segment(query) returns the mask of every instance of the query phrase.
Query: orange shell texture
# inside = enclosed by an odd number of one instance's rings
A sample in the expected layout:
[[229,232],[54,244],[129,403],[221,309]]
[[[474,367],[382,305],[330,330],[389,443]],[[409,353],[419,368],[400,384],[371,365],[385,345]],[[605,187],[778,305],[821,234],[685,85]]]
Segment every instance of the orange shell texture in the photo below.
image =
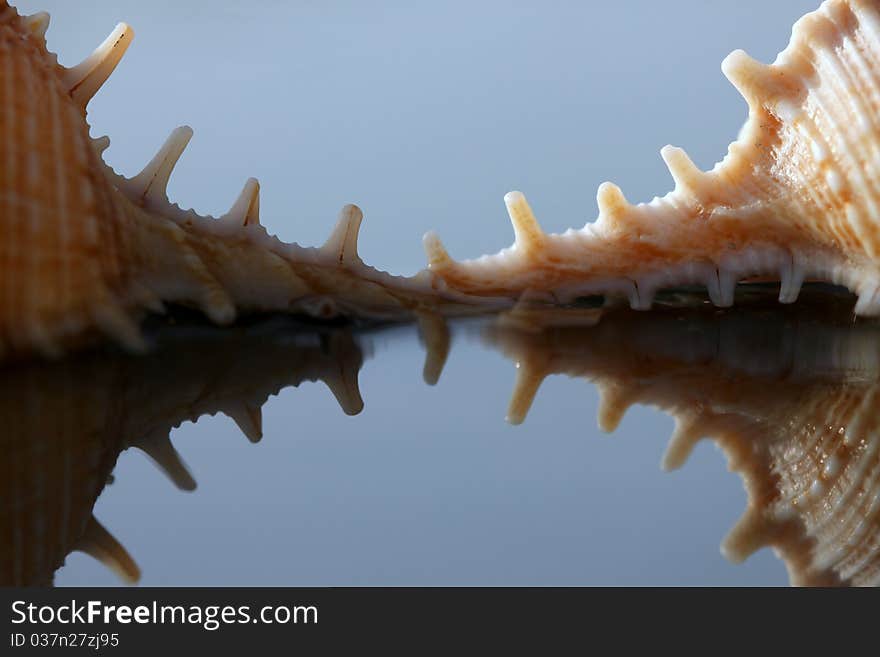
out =
[[216,219],[187,211],[167,201],[166,184],[193,131],[179,127],[141,173],[127,180],[100,159],[107,140],[90,138],[85,106],[118,64],[134,32],[121,24],[89,58],[68,70],[45,47],[46,16],[22,17],[0,0],[0,232],[0,353],[57,355],[101,333],[134,350],[144,348],[139,324],[145,312],[162,312],[166,302],[196,307],[215,323],[229,324],[242,314],[275,311],[307,314],[318,318],[419,319],[421,327],[435,324],[431,317],[478,313],[523,303],[565,306],[589,296],[624,297],[634,309],[650,309],[658,291],[690,284],[704,287],[714,306],[732,306],[738,282],[757,279],[779,281],[779,302],[794,303],[805,279],[841,284],[856,294],[855,315],[880,316],[880,2],[876,0],[829,0],[795,24],[789,46],[768,66],[736,50],[721,67],[748,102],[749,117],[725,158],[710,171],[700,171],[681,150],[667,145],[661,152],[676,184],[674,190],[647,203],[630,204],[616,186],[605,182],[598,191],[599,218],[594,222],[559,235],[544,233],[522,193],[512,192],[504,197],[515,233],[515,244],[497,254],[463,262],[453,261],[434,234],[425,237],[429,268],[410,278],[393,276],[362,263],[356,248],[363,213],[346,205],[329,240],[319,249],[283,243],[263,229],[259,215],[259,183],[251,178],[228,214]]
[[467,294],[504,296],[519,300],[525,295],[551,303],[566,303],[588,295],[623,296],[634,309],[649,309],[658,290],[692,284],[704,287],[714,306],[731,306],[737,282],[757,277],[780,282],[779,302],[793,303],[805,278],[843,285],[857,295],[856,315],[880,315],[880,66],[880,4],[875,0],[828,0],[795,23],[789,45],[770,66],[757,62],[740,50],[726,57],[722,70],[748,102],[749,117],[724,158],[710,171],[700,171],[682,150],[668,145],[660,150],[675,183],[674,191],[645,203],[631,204],[616,185],[605,182],[598,188],[598,220],[562,234],[544,234],[523,195],[514,191],[504,197],[516,237],[513,245],[497,254],[459,262],[452,260],[435,235],[427,235],[425,243],[431,269],[451,288]]
[[43,37],[4,2],[0,2],[0,129],[3,162],[0,168],[0,230],[5,237],[0,243],[0,348],[21,349],[33,345],[51,355],[60,338],[79,335],[89,327],[126,322],[123,309],[131,303],[128,293],[132,277],[132,232],[127,228],[126,215],[102,172],[103,166],[88,134],[84,107],[68,89],[67,72],[46,49]]
[[459,314],[481,311],[492,303],[437,289],[429,272],[409,278],[394,276],[364,264],[357,253],[357,241],[363,215],[357,206],[345,205],[327,242],[318,249],[280,242],[260,224],[259,182],[250,178],[230,211],[221,217],[202,216],[168,201],[165,187],[193,132],[189,127],[178,127],[142,171],[131,178],[120,177],[100,157],[110,140],[90,138],[85,106],[117,66],[134,35],[130,27],[121,23],[91,56],[75,67],[63,68],[45,46],[48,15],[21,16],[4,0],[0,2],[0,229],[0,357],[23,354],[57,356],[103,333],[133,351],[145,348],[139,323],[147,312],[164,312],[166,303],[195,307],[217,324],[231,324],[240,314],[277,311],[308,315],[324,320],[340,316],[371,319],[408,319],[434,313]]

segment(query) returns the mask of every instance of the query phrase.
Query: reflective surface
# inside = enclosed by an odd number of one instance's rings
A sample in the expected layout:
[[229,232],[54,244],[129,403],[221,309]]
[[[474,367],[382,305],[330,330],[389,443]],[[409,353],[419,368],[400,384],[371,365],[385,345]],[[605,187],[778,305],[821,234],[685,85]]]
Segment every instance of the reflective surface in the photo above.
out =
[[[308,327],[285,319],[268,319],[228,331],[202,326],[185,316],[151,322],[155,353],[137,358],[104,350],[55,364],[4,368],[0,420],[4,429],[2,583],[112,584],[122,580],[153,584],[784,584],[874,584],[878,551],[878,420],[875,401],[880,373],[880,327],[851,320],[851,299],[819,288],[793,308],[778,307],[760,286],[742,290],[749,302],[739,309],[718,312],[687,293],[668,295],[665,308],[650,314],[618,309],[582,309],[553,317],[578,326],[542,328],[528,308],[503,317],[454,325],[369,329]],[[430,346],[424,373],[436,386],[421,383],[422,342]],[[453,340],[445,370],[440,374],[448,335]]]
[[[814,438],[802,459],[804,480],[782,468],[797,446],[798,403],[844,394],[870,408],[877,371],[874,324],[852,323],[848,305],[806,304],[787,309],[715,311],[601,316],[588,309],[564,320],[580,327],[542,331],[528,312],[502,322],[457,323],[443,373],[444,330],[437,326],[313,332],[284,319],[221,332],[180,317],[176,326],[153,322],[157,353],[146,359],[97,352],[52,365],[2,366],[0,404],[0,571],[3,583],[112,584],[139,576],[143,585],[528,584],[777,584],[836,581],[839,575],[825,527],[843,526],[841,556],[860,544],[865,558],[846,561],[844,580],[868,571],[873,545],[844,528],[874,531],[871,467],[858,474],[846,464],[873,463],[874,425],[864,419],[851,445]],[[88,109],[93,134],[112,136],[106,160],[124,175],[138,172],[173,128],[187,122],[197,134],[170,183],[171,199],[202,212],[223,213],[248,176],[260,177],[262,221],[283,239],[312,245],[324,242],[339,206],[355,201],[367,214],[359,245],[364,259],[405,275],[422,268],[421,235],[436,227],[456,257],[473,257],[510,242],[501,196],[515,187],[527,193],[547,230],[562,231],[596,217],[595,190],[604,179],[617,182],[632,201],[644,201],[673,187],[658,151],[666,142],[685,147],[703,169],[721,157],[745,118],[746,105],[718,69],[722,58],[737,47],[766,62],[786,45],[792,23],[818,1],[712,3],[672,2],[534,2],[357,3],[193,2],[19,0],[22,12],[51,11],[48,45],[70,66],[92,51],[119,19],[130,22],[138,36],[122,64]],[[706,409],[734,423],[706,424],[716,438],[697,441],[686,463],[672,474],[661,470],[677,412]],[[611,438],[598,429],[599,394],[584,378],[603,382],[604,399],[634,401]],[[806,520],[784,506],[839,449]],[[847,480],[866,483],[868,492],[839,496],[852,515],[821,517],[821,504]],[[741,517],[749,519],[725,546],[732,558],[769,543],[781,548],[785,562],[765,547],[734,565],[718,549]],[[853,400],[817,426],[852,425]],[[666,465],[680,464],[695,435],[684,432]],[[620,407],[608,402],[600,414],[606,429],[614,424]],[[530,391],[543,373],[549,375],[529,408]],[[824,563],[812,564],[815,543]]]

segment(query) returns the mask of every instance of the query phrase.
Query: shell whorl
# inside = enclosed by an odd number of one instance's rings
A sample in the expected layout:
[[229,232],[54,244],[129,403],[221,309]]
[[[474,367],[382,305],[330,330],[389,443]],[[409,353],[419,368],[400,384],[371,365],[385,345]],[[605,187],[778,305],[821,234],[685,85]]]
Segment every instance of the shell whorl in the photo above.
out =
[[880,121],[880,4],[873,0],[830,0],[795,24],[789,45],[770,66],[759,63],[740,50],[727,57],[721,68],[748,103],[749,117],[724,159],[709,171],[701,171],[681,149],[666,145],[661,152],[676,185],[673,191],[648,203],[631,204],[616,185],[603,182],[598,191],[599,216],[595,222],[560,235],[543,233],[521,193],[510,193],[505,199],[516,236],[513,246],[494,255],[468,261],[454,262],[433,234],[425,239],[430,266],[451,288],[473,294],[492,294],[517,299],[526,291],[563,302],[595,294],[627,297],[634,309],[649,309],[657,290],[684,284],[702,284],[715,306],[731,306],[736,282],[758,276],[780,281],[780,302],[794,302],[804,278],[842,284],[858,295],[856,314],[873,315],[880,312]]

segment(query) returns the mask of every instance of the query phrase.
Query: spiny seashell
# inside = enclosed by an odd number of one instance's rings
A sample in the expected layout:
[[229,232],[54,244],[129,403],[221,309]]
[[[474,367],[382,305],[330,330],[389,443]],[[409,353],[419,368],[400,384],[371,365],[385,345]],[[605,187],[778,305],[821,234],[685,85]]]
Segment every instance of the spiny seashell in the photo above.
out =
[[735,51],[722,67],[749,102],[749,118],[725,159],[709,172],[699,171],[682,151],[668,146],[661,151],[675,179],[675,190],[646,204],[632,205],[608,182],[599,188],[599,220],[561,235],[544,234],[521,193],[512,192],[505,198],[517,238],[512,248],[474,261],[453,262],[433,233],[425,237],[430,268],[410,278],[392,276],[363,264],[356,251],[362,213],[347,205],[326,245],[318,249],[282,244],[259,224],[259,184],[251,178],[229,213],[215,220],[169,203],[164,189],[193,131],[179,127],[142,172],[128,180],[114,173],[100,157],[110,140],[89,137],[85,107],[118,63],[132,38],[132,30],[122,23],[84,63],[66,70],[45,47],[46,14],[23,18],[0,0],[0,130],[4,134],[0,176],[0,227],[6,237],[0,247],[0,352],[37,352],[53,356],[101,331],[135,350],[144,347],[138,323],[145,311],[161,311],[165,303],[193,305],[219,324],[229,323],[242,313],[284,310],[326,319],[337,315],[389,319],[482,312],[521,301],[565,304],[590,295],[626,296],[634,308],[649,308],[658,289],[689,283],[704,285],[715,305],[730,306],[737,281],[758,276],[780,280],[780,302],[794,302],[804,279],[819,279],[843,285],[857,293],[856,314],[880,314],[880,282],[877,173],[880,36],[878,4],[870,0],[830,0],[796,24],[791,41],[772,66],[764,66]]
[[512,423],[522,422],[543,379],[553,373],[585,378],[597,384],[600,397],[598,419],[601,429],[613,432],[631,404],[647,404],[675,417],[675,428],[662,463],[665,469],[681,467],[700,438],[711,437],[727,456],[729,467],[741,475],[749,498],[747,510],[722,543],[722,553],[737,562],[762,547],[771,546],[786,564],[792,584],[880,585],[880,410],[880,326],[862,322],[853,325],[848,299],[829,302],[828,294],[815,295],[805,287],[803,301],[790,310],[752,308],[720,314],[700,308],[659,308],[647,316],[627,310],[591,311],[595,326],[540,330],[531,322],[525,332],[507,322],[496,323],[485,336],[517,363],[516,385],[507,416]]
[[262,227],[259,215],[259,183],[251,178],[229,212],[220,218],[204,217],[169,203],[165,190],[171,173],[192,135],[190,127],[177,128],[143,171],[129,180],[117,174],[100,158],[110,140],[90,138],[85,106],[117,66],[134,35],[130,27],[121,23],[88,59],[71,69],[63,68],[46,48],[47,14],[23,18],[4,0],[0,0],[0,227],[0,352],[37,352],[52,356],[101,331],[132,349],[144,348],[138,321],[148,311],[162,311],[165,302],[196,307],[215,323],[228,324],[241,314],[264,311],[290,311],[326,319],[341,315],[381,319],[419,316],[425,312],[461,313],[484,304],[456,293],[436,289],[429,271],[411,278],[395,277],[363,264],[356,248],[363,213],[352,204],[343,208],[337,226],[322,248],[307,248],[281,242]]
[[127,582],[137,581],[140,572],[132,556],[92,515],[92,509],[110,477],[120,451],[133,446],[146,453],[181,491],[193,490],[197,483],[171,443],[169,432],[184,422],[220,412],[230,417],[252,443],[262,439],[262,403],[284,388],[308,381],[324,381],[346,414],[358,414],[363,407],[357,376],[366,354],[349,329],[306,331],[289,321],[272,321],[235,329],[178,326],[146,331],[154,353],[144,358],[112,350],[86,352],[57,362],[10,365],[0,372],[0,422],[4,454],[0,468],[0,586],[51,585],[54,573],[72,550],[84,551],[100,560]]
[[625,296],[634,310],[650,308],[657,290],[687,284],[703,285],[715,306],[731,306],[736,282],[756,277],[780,281],[779,302],[795,302],[803,281],[815,279],[845,286],[859,297],[854,310],[859,315],[880,315],[880,4],[875,0],[829,0],[795,24],[789,45],[770,66],[759,63],[738,50],[723,61],[722,70],[748,102],[749,117],[724,159],[709,172],[700,171],[682,150],[668,145],[660,151],[676,183],[672,193],[635,206],[627,201],[618,187],[606,181],[598,190],[599,217],[595,222],[563,234],[544,234],[522,193],[512,191],[504,198],[516,236],[513,246],[494,255],[455,263],[432,232],[424,238],[431,269],[451,288],[467,294],[566,303],[590,295]]

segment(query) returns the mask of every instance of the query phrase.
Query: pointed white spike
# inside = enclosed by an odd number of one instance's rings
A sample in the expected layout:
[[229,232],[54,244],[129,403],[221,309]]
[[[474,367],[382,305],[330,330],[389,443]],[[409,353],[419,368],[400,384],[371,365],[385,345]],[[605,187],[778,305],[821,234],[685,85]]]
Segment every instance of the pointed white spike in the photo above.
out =
[[857,316],[866,317],[877,317],[880,313],[880,283],[872,282],[858,291],[858,297],[855,305],[853,311]]
[[87,521],[84,532],[74,545],[73,550],[79,551],[89,555],[113,572],[128,584],[136,584],[140,579],[141,573],[137,564],[120,542],[92,515]]
[[539,388],[546,376],[546,372],[526,360],[521,360],[516,363],[517,372],[513,391],[505,420],[512,425],[519,425],[524,421],[533,403]]
[[222,221],[238,226],[259,225],[260,187],[259,182],[254,178],[249,178],[246,183],[240,195],[228,213],[221,217]]
[[223,411],[229,418],[233,420],[248,440],[253,443],[259,442],[263,436],[262,425],[262,410],[260,406],[246,403],[238,403],[225,408]]
[[24,17],[25,24],[32,33],[37,36],[45,39],[45,36],[50,23],[50,16],[45,10],[31,15]]
[[629,395],[624,387],[616,384],[598,383],[599,403],[597,418],[599,428],[606,433],[613,433],[618,427],[630,405]]
[[784,263],[780,270],[780,283],[779,302],[785,304],[794,303],[797,299],[805,277],[804,267],[794,258]]
[[362,211],[355,205],[348,204],[344,207],[340,213],[336,227],[321,249],[325,255],[342,263],[356,264],[361,262],[357,250],[357,240],[363,216]]
[[195,490],[197,484],[171,442],[169,431],[158,429],[152,433],[131,444],[145,453],[166,475],[180,490],[189,491]]
[[689,414],[683,414],[675,417],[675,428],[661,462],[661,468],[665,471],[670,471],[678,469],[684,465],[698,442],[704,435],[698,423],[698,416]]
[[537,250],[543,246],[545,239],[545,235],[538,222],[524,195],[518,191],[511,191],[504,196],[504,200],[515,234],[515,244],[516,248],[529,252]]
[[601,184],[597,191],[597,202],[600,213],[600,221],[604,223],[606,222],[613,225],[621,221],[630,205],[623,194],[620,188],[615,184],[606,181]]
[[707,291],[711,301],[716,306],[722,308],[727,308],[733,306],[737,279],[730,271],[723,269],[716,269],[715,272],[706,282]]
[[789,85],[783,71],[775,67],[766,65],[754,59],[742,50],[734,50],[722,62],[721,68],[724,74],[746,100],[751,109],[763,103],[786,93]]
[[157,153],[142,171],[129,181],[129,187],[135,196],[147,202],[158,203],[167,203],[167,185],[174,168],[193,135],[192,129],[188,126],[182,126],[177,128],[171,133]]
[[451,266],[454,262],[443,245],[438,235],[433,231],[428,231],[423,237],[423,246],[427,256],[429,269],[436,271],[441,271]]
[[84,109],[90,100],[109,77],[122,58],[133,38],[134,33],[130,26],[124,23],[119,23],[114,30],[94,52],[82,62],[76,66],[66,70],[65,75],[65,80],[68,91],[73,99]]
[[674,180],[676,187],[692,195],[698,195],[704,184],[706,174],[696,166],[683,149],[666,144],[660,151],[662,157]]

